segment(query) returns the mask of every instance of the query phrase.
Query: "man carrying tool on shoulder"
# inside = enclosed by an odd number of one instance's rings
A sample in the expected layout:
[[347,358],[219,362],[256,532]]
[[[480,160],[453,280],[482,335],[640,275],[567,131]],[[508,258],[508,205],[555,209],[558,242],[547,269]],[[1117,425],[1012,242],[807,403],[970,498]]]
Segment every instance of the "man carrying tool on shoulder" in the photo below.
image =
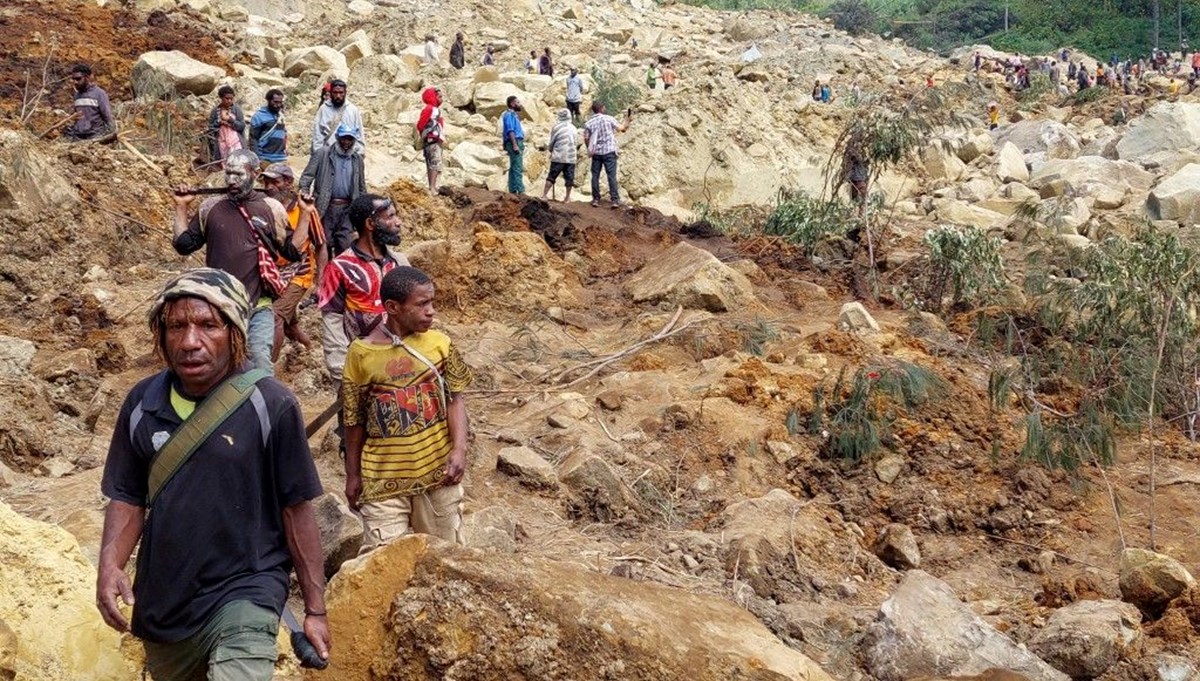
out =
[[[167,283],[148,316],[155,349],[168,368],[140,382],[130,392],[120,410],[100,486],[109,500],[105,515],[97,584],[97,606],[105,622],[118,631],[130,631],[144,642],[147,668],[156,681],[270,681],[276,658],[276,632],[288,593],[289,573],[295,565],[306,613],[300,637],[316,650],[309,664],[322,667],[332,645],[325,612],[323,563],[319,533],[311,501],[323,493],[308,446],[296,396],[262,369],[249,369],[246,336],[251,303],[241,282],[222,270],[203,268],[188,271]],[[136,575],[132,585],[124,567],[140,539]],[[118,605],[134,606],[129,619]]]

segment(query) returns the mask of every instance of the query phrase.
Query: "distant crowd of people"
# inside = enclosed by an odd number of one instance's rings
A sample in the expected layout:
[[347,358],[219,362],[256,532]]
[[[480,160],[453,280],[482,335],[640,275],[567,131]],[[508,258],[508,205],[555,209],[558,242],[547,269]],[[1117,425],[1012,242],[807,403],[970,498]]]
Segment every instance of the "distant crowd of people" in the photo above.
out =
[[1178,95],[1185,83],[1189,94],[1195,90],[1200,80],[1200,52],[1189,53],[1186,40],[1177,56],[1160,49],[1153,50],[1147,55],[1136,59],[1132,57],[1121,58],[1113,52],[1107,62],[1097,61],[1094,68],[1089,68],[1081,57],[1076,59],[1069,48],[1063,48],[1053,57],[1025,57],[1018,55],[1002,59],[984,57],[978,50],[974,53],[971,64],[974,71],[1003,72],[1007,86],[1017,92],[1031,88],[1033,74],[1043,74],[1062,96],[1094,87],[1105,87],[1118,90],[1128,95],[1138,94],[1147,95],[1157,94],[1145,83],[1148,76],[1155,75],[1168,78],[1165,95],[1172,98]]

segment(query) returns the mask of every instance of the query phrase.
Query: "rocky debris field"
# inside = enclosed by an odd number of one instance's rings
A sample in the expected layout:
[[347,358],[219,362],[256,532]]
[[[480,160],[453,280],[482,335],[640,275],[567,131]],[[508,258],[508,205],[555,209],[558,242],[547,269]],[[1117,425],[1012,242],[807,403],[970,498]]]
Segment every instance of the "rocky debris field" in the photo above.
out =
[[[405,226],[404,252],[437,281],[438,325],[455,338],[479,379],[468,396],[473,428],[464,550],[414,536],[357,561],[358,522],[341,501],[341,463],[328,428],[311,440],[328,493],[319,503],[338,678],[553,679],[1075,679],[1196,681],[1199,658],[1200,467],[1194,446],[1175,429],[1157,432],[1158,488],[1151,511],[1145,438],[1127,438],[1113,467],[1049,470],[1021,456],[1024,414],[989,398],[989,362],[971,344],[976,316],[908,312],[891,296],[856,303],[850,277],[771,238],[714,232],[692,221],[697,200],[718,208],[769,203],[781,187],[821,188],[833,138],[857,112],[849,103],[813,104],[806,91],[816,78],[897,98],[932,77],[961,83],[952,96],[967,118],[880,179],[895,220],[884,279],[918,266],[922,234],[943,222],[984,228],[1006,237],[1005,257],[1015,263],[1032,231],[1080,248],[1142,221],[1184,232],[1195,223],[1200,103],[1119,97],[1075,104],[1017,101],[1002,90],[1001,80],[878,38],[850,38],[807,16],[764,12],[730,14],[642,2],[417,3],[141,0],[122,5],[25,0],[0,8],[1,44],[0,87],[23,103],[24,72],[89,59],[118,104],[122,139],[110,145],[68,146],[35,138],[69,102],[53,85],[27,121],[17,106],[0,111],[0,294],[9,306],[0,323],[0,662],[0,679],[138,679],[140,646],[105,629],[91,605],[103,505],[98,482],[116,412],[127,388],[158,367],[144,325],[149,299],[169,273],[200,262],[169,249],[169,185],[202,182],[190,141],[218,83],[233,83],[245,108],[254,108],[268,86],[289,92],[293,151],[305,150],[317,84],[329,74],[345,75],[367,118],[369,185],[395,198]],[[552,110],[562,106],[562,82],[519,73],[522,53],[547,44],[558,63],[642,87],[646,60],[671,56],[682,78],[678,89],[641,93],[632,130],[622,137],[622,181],[634,204],[619,211],[496,193],[505,165],[495,143],[496,103],[512,92],[526,99],[531,139],[545,137]],[[857,462],[833,454],[828,396],[858,372],[869,381],[921,376],[931,388],[909,404],[875,398],[890,419],[885,448]],[[432,83],[449,95],[446,189],[430,198],[411,135],[419,88]],[[288,346],[278,368],[311,416],[333,398],[319,354]],[[421,64],[420,38],[431,30],[446,44],[458,28],[467,33],[469,66],[483,41],[501,47],[496,69]],[[132,99],[136,71],[172,88],[155,101]],[[1008,121],[989,133],[976,116],[989,99],[1000,99]],[[546,159],[530,154],[527,185],[540,188]],[[1156,513],[1156,552],[1145,551],[1149,514]],[[278,678],[300,677],[285,651]],[[764,56],[748,65],[740,57],[753,44]],[[320,322],[310,308],[301,317],[314,335]]]

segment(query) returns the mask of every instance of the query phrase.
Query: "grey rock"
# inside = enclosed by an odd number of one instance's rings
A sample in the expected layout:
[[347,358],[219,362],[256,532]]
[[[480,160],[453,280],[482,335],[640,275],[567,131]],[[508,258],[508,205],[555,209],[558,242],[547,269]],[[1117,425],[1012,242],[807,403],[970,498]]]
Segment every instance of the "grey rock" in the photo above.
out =
[[868,627],[862,643],[866,670],[881,681],[905,681],[910,678],[936,676],[972,676],[994,668],[1022,674],[1031,681],[1067,681],[1068,677],[1020,646],[985,622],[962,603],[947,584],[920,570],[908,571],[893,595],[882,604],[875,622]]
[[362,545],[363,537],[363,527],[362,522],[342,499],[331,493],[326,493],[313,502],[324,557],[324,570],[327,578],[336,573],[343,562],[357,556]]
[[519,446],[501,449],[498,454],[497,469],[515,478],[523,485],[530,488],[551,490],[559,488],[559,481],[552,465],[537,453],[528,447]]
[[885,563],[898,569],[907,570],[920,567],[921,556],[916,539],[912,531],[907,525],[897,524],[888,524],[879,535],[873,547],[873,552]]
[[1057,669],[1076,679],[1092,679],[1101,675],[1125,656],[1133,648],[1140,638],[1141,615],[1136,606],[1116,600],[1083,600],[1068,605],[1054,612],[1047,623],[1029,642],[1029,649]]
[[858,302],[851,302],[843,305],[839,314],[839,327],[846,330],[853,331],[866,329],[867,330],[878,331],[880,328],[878,324],[862,304]]
[[1179,562],[1168,556],[1143,549],[1129,548],[1122,553],[1119,574],[1119,585],[1123,600],[1137,606],[1145,613],[1151,616],[1159,615],[1170,601],[1195,585],[1195,579]]

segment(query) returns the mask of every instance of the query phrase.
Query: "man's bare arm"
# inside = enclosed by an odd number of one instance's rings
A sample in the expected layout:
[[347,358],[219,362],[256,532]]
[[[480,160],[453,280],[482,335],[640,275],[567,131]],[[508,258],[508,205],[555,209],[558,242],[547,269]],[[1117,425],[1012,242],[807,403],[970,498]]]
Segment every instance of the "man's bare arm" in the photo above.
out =
[[304,629],[306,636],[323,659],[328,659],[331,642],[326,614],[326,606],[324,598],[325,583],[323,560],[319,531],[312,505],[308,500],[283,509],[283,522],[289,549],[305,605]]
[[124,569],[141,536],[144,524],[145,511],[143,507],[113,500],[107,506],[104,520],[97,583],[97,606],[106,624],[118,631],[128,631],[130,624],[118,607],[117,598],[121,597],[126,605],[132,605],[134,601],[130,580]]

